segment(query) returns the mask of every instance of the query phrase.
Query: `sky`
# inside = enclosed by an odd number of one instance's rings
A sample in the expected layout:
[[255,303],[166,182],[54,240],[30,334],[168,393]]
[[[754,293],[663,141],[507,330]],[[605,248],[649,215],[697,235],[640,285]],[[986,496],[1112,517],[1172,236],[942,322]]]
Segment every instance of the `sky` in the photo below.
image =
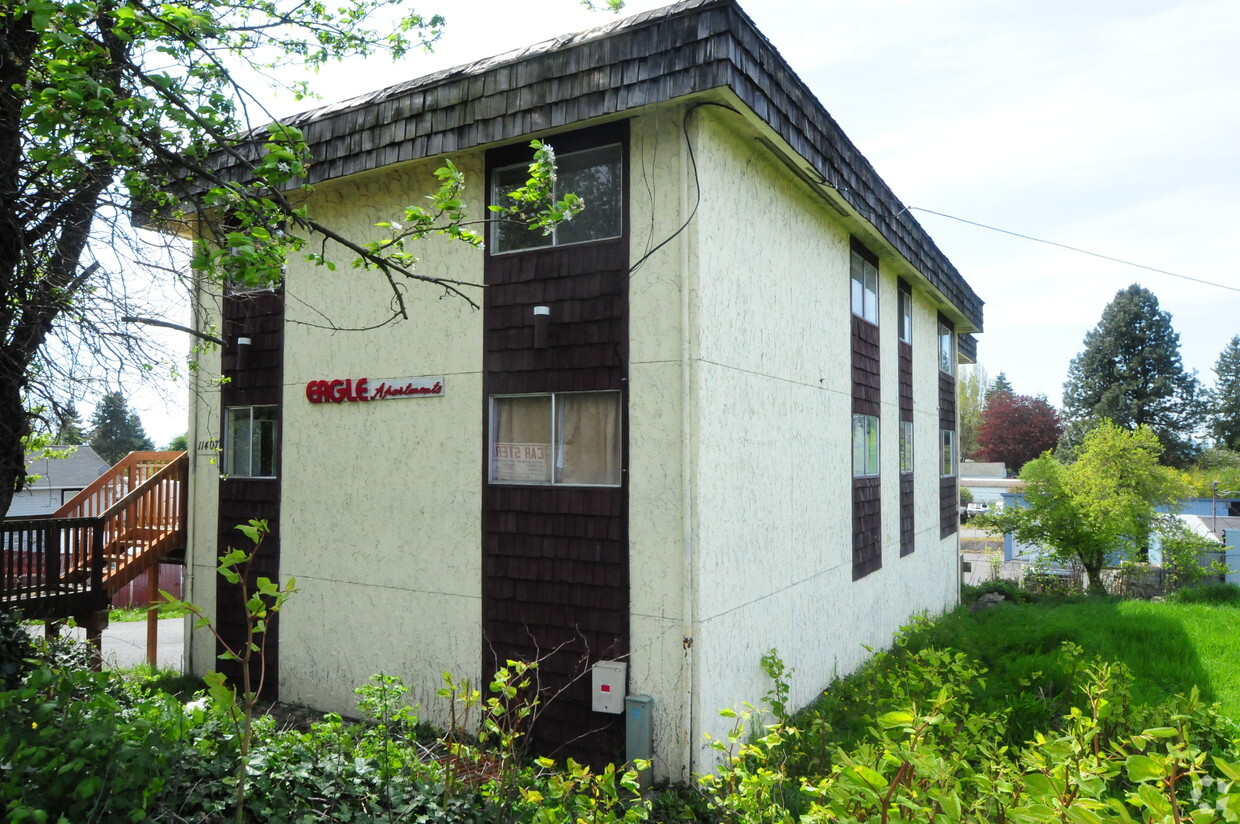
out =
[[[1235,248],[1240,238],[1240,5],[1233,0],[1043,0],[1019,3],[988,0],[868,0],[864,3],[796,0],[743,1],[741,5],[986,303],[978,359],[991,378],[1003,371],[1018,393],[1044,395],[1058,407],[1069,364],[1115,294],[1135,282],[1154,292],[1180,335],[1183,363],[1211,386],[1214,362],[1232,337],[1240,334],[1240,275]],[[395,65],[383,57],[326,68],[312,82],[326,103],[613,20],[611,13],[585,11],[575,0],[458,0],[451,4],[418,3],[419,12],[445,16],[445,31],[433,55],[411,54]],[[158,444],[185,430],[184,413],[155,400],[138,412]],[[931,211],[1228,287],[1202,284],[970,225]],[[316,104],[272,103],[276,114],[289,114]],[[629,2],[623,15],[656,8],[660,2]]]

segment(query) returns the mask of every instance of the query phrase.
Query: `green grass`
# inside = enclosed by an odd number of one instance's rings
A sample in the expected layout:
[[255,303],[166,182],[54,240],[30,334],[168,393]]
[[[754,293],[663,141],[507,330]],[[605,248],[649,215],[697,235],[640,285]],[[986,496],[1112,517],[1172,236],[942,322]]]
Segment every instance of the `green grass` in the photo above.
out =
[[990,672],[990,691],[1017,690],[1025,680],[1037,685],[1035,674],[1052,672],[1056,655],[1063,642],[1070,641],[1082,647],[1088,659],[1096,656],[1126,664],[1134,676],[1133,698],[1150,705],[1197,686],[1206,699],[1220,702],[1224,714],[1240,719],[1240,605],[1130,601],[1107,598],[1081,598],[1025,604],[1004,603],[974,615],[961,610],[915,633],[914,646],[951,646],[981,661]]
[[197,693],[206,689],[204,681],[194,674],[184,673],[171,669],[153,668],[148,664],[139,664],[118,673],[126,680],[142,684],[153,691],[162,692],[172,695],[183,701],[189,700]]
[[[1219,598],[1215,593],[1196,603],[1128,601],[1113,598],[1037,596],[1028,604],[1009,600],[973,615],[964,607],[936,621],[922,624],[909,633],[905,648],[908,653],[931,647],[961,651],[987,669],[974,685],[972,701],[978,712],[1008,712],[1008,741],[1014,745],[1056,724],[1059,717],[1082,699],[1075,686],[1080,670],[1096,657],[1122,663],[1132,672],[1131,698],[1134,704],[1152,706],[1197,687],[1205,700],[1219,702],[1222,713],[1240,721],[1240,602],[1208,603]],[[879,674],[868,667],[831,685],[809,711],[830,725],[835,742],[846,747],[865,738],[874,716],[893,709]],[[1084,651],[1076,663],[1060,654],[1065,641],[1078,645]]]
[[[143,621],[147,619],[148,607],[113,608],[109,613],[109,622],[116,623]],[[159,606],[159,618],[166,618],[180,617],[186,614],[185,610],[174,605],[165,603]]]

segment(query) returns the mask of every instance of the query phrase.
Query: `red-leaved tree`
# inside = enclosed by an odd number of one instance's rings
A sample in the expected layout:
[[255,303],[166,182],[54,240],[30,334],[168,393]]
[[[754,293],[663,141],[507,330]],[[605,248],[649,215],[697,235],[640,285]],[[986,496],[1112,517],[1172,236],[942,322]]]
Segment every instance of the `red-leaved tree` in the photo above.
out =
[[1018,473],[1024,464],[1056,446],[1063,429],[1057,411],[1042,397],[999,392],[990,397],[982,414],[978,439],[980,448],[977,454],[982,461],[1002,461],[1011,473]]

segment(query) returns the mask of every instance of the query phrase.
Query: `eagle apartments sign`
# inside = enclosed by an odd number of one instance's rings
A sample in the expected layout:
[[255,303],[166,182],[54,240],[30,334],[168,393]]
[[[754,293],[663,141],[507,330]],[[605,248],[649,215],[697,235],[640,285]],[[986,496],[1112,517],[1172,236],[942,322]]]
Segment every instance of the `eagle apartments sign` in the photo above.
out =
[[319,380],[309,381],[306,386],[306,398],[313,404],[365,402],[404,398],[442,397],[444,393],[444,378],[440,377],[427,377],[376,379],[370,378]]

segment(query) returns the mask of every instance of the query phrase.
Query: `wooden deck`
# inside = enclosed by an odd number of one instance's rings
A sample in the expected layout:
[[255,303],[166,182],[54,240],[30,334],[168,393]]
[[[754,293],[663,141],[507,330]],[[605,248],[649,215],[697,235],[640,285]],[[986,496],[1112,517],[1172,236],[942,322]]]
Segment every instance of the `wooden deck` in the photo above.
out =
[[0,530],[0,611],[20,610],[27,618],[51,620],[70,618],[86,619],[108,608],[113,593],[172,554],[184,553],[188,482],[188,458],[184,452],[136,452],[129,455],[49,517],[2,521]]

